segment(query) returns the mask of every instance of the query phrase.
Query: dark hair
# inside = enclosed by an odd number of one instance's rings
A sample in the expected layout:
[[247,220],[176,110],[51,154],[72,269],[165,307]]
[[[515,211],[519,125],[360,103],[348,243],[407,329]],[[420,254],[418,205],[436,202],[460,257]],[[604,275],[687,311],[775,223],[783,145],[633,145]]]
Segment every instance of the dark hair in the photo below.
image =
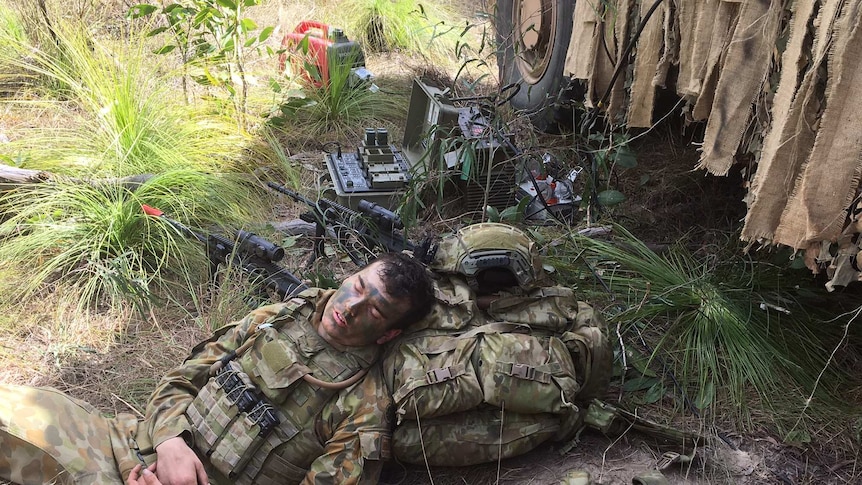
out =
[[381,254],[373,262],[380,262],[381,266],[378,273],[383,281],[386,293],[395,298],[408,301],[408,310],[390,328],[403,329],[427,316],[430,312],[435,301],[433,285],[431,278],[424,266],[415,259],[405,254],[392,252]]

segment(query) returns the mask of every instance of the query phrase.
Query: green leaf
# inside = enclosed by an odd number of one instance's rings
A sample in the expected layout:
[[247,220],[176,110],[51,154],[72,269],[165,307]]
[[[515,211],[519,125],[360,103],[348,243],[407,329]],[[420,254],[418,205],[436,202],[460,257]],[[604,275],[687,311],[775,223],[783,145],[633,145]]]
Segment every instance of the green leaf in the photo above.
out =
[[270,36],[274,29],[272,26],[270,26],[263,29],[258,38],[259,42],[263,42],[267,40]]
[[664,386],[660,381],[648,388],[642,400],[643,404],[651,404],[659,401],[664,394],[665,391]]
[[611,189],[600,192],[597,196],[599,202],[602,206],[606,206],[608,207],[616,205],[626,200],[625,195],[619,191]]
[[244,18],[240,23],[241,30],[244,32],[247,32],[255,30],[259,27],[257,25],[252,19],[248,18]]
[[625,168],[633,168],[637,166],[637,159],[635,154],[628,146],[624,145],[616,149],[614,157],[614,162],[619,166]]
[[140,18],[149,15],[153,13],[158,9],[156,6],[147,4],[138,4],[130,8],[127,13],[127,18],[134,19]]
[[162,26],[164,27],[159,27],[148,32],[147,31],[146,37],[152,37],[157,35],[169,29],[167,28],[169,27]]
[[519,212],[519,206],[510,206],[505,209],[501,212],[499,216],[501,221],[511,222],[515,222],[519,220],[522,213],[523,212]]
[[519,213],[525,215],[528,207],[532,201],[532,197],[526,196],[522,198],[521,199],[518,204],[517,209]]
[[640,176],[639,183],[640,186],[644,186],[646,184],[651,180],[651,176],[648,174],[644,174]]
[[244,6],[249,7],[255,6],[259,4],[261,2],[258,0],[244,0]]
[[153,52],[156,54],[166,54],[171,52],[177,47],[174,45],[166,45],[162,47]]
[[237,6],[236,3],[231,0],[217,0],[217,3],[221,6],[225,8],[230,10],[235,11],[237,10]]
[[715,393],[714,382],[711,380],[706,383],[702,389],[700,389],[696,397],[695,406],[699,409],[703,409],[711,405],[715,397]]
[[648,359],[641,354],[627,348],[626,353],[627,363],[635,368],[641,375],[649,377],[657,377],[656,373],[648,368]]
[[487,217],[490,222],[500,222],[500,215],[499,211],[495,208],[491,206],[485,206],[485,212]]
[[631,379],[626,380],[622,387],[624,391],[631,392],[647,389],[660,382],[657,378],[647,377],[636,377]]

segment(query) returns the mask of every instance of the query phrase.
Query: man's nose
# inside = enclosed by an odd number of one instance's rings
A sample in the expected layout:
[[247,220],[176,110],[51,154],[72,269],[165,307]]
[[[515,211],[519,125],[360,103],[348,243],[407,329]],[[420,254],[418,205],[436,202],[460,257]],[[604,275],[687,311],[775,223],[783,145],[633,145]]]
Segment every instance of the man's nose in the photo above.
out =
[[345,313],[350,316],[353,317],[357,316],[360,303],[361,303],[359,299],[354,299],[347,302],[346,311]]

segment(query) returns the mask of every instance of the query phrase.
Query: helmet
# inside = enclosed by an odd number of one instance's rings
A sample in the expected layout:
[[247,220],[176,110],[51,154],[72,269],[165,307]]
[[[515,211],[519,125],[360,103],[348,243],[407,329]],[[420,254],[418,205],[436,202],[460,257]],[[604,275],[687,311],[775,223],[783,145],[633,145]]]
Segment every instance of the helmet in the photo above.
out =
[[469,284],[476,290],[491,290],[490,286],[517,286],[523,289],[529,289],[537,285],[545,277],[536,243],[522,231],[509,225],[497,223],[481,223],[464,227],[456,233],[441,240],[434,258],[430,265],[431,269],[439,272],[460,274],[466,277]]

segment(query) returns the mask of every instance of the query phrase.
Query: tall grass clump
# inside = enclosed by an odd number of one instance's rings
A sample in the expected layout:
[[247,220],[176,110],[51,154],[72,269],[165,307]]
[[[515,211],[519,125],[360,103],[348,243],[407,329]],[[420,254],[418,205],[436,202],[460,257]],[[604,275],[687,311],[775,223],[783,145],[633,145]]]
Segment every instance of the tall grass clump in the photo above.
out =
[[[26,136],[0,146],[0,162],[54,173],[52,181],[1,193],[0,198],[0,262],[26,269],[31,278],[20,289],[27,295],[46,282],[63,281],[83,288],[88,304],[108,298],[149,296],[151,283],[166,283],[164,276],[167,264],[180,282],[192,279],[199,271],[188,264],[187,252],[202,253],[201,247],[190,251],[175,230],[144,217],[139,204],[155,205],[173,217],[197,228],[236,227],[261,218],[264,198],[256,196],[252,178],[245,175],[253,163],[246,158],[254,152],[249,135],[241,130],[225,106],[187,106],[169,74],[165,74],[146,52],[143,39],[133,37],[123,44],[105,44],[73,26],[54,24],[59,44],[48,51],[35,46],[17,46],[30,54],[12,59],[17,70],[29,76],[29,91],[4,102],[54,111],[65,121],[62,126],[34,130]],[[130,184],[128,177],[141,175],[140,180]]]
[[299,57],[309,72],[310,80],[300,73],[293,73],[299,88],[286,90],[284,97],[274,109],[269,119],[271,126],[283,128],[291,138],[306,139],[319,139],[324,135],[331,139],[341,139],[356,132],[366,126],[381,126],[387,119],[398,118],[402,112],[406,113],[406,107],[397,103],[393,96],[374,90],[366,83],[355,84],[351,79],[351,60],[330,66],[328,82],[323,82],[321,74],[309,65],[313,62],[307,59],[300,46],[294,54]]
[[143,38],[130,38],[126,46],[119,44],[106,45],[94,39],[81,29],[63,25],[55,27],[60,47],[44,50],[29,45],[27,56],[12,60],[14,67],[31,78],[31,88],[41,93],[39,101],[13,99],[9,102],[40,103],[48,109],[63,111],[74,120],[74,125],[32,135],[14,148],[25,153],[29,165],[46,170],[79,173],[109,173],[115,175],[126,175],[184,168],[206,171],[236,171],[242,169],[238,155],[249,139],[237,126],[229,111],[214,111],[212,106],[188,106],[183,102],[169,73],[160,73],[161,68],[146,52]]
[[[752,403],[758,403],[773,415],[774,423],[781,427],[788,413],[802,408],[829,356],[833,336],[805,304],[806,290],[799,288],[799,275],[789,276],[770,263],[745,258],[730,252],[699,259],[680,243],[659,254],[621,227],[614,227],[618,236],[610,242],[572,235],[568,252],[581,255],[590,262],[618,301],[610,318],[637,348],[642,338],[651,343],[651,360],[668,364],[684,398],[700,410],[713,409],[713,416],[722,415],[744,425],[751,424]],[[830,367],[819,382],[818,395],[826,405],[834,405],[839,377]]]
[[20,45],[26,42],[26,35],[24,25],[17,13],[12,9],[4,4],[0,4],[0,32],[2,32],[0,39],[9,39],[6,42],[0,41],[0,60],[13,56],[17,53],[14,48],[15,45]]
[[458,34],[463,26],[455,25],[456,14],[441,4],[412,0],[394,1],[388,0],[346,0],[338,3],[338,12],[334,13],[343,19],[349,33],[366,48],[373,52],[385,52],[400,51],[415,57],[422,57],[438,60],[453,58]]
[[[83,291],[82,303],[117,302],[126,299],[138,304],[147,302],[155,290],[170,284],[194,285],[202,273],[204,250],[200,245],[161,220],[151,218],[142,213],[141,204],[158,207],[172,218],[178,219],[199,230],[219,230],[209,225],[226,219],[225,209],[235,211],[249,200],[249,188],[242,182],[186,170],[177,170],[156,175],[138,185],[115,180],[89,183],[69,179],[43,183],[5,193],[0,197],[0,209],[7,217],[0,225],[0,259],[4,268],[13,265],[26,271],[27,279],[17,290],[18,295],[26,296],[47,282],[59,282],[78,287]],[[258,216],[245,211],[250,220]]]

